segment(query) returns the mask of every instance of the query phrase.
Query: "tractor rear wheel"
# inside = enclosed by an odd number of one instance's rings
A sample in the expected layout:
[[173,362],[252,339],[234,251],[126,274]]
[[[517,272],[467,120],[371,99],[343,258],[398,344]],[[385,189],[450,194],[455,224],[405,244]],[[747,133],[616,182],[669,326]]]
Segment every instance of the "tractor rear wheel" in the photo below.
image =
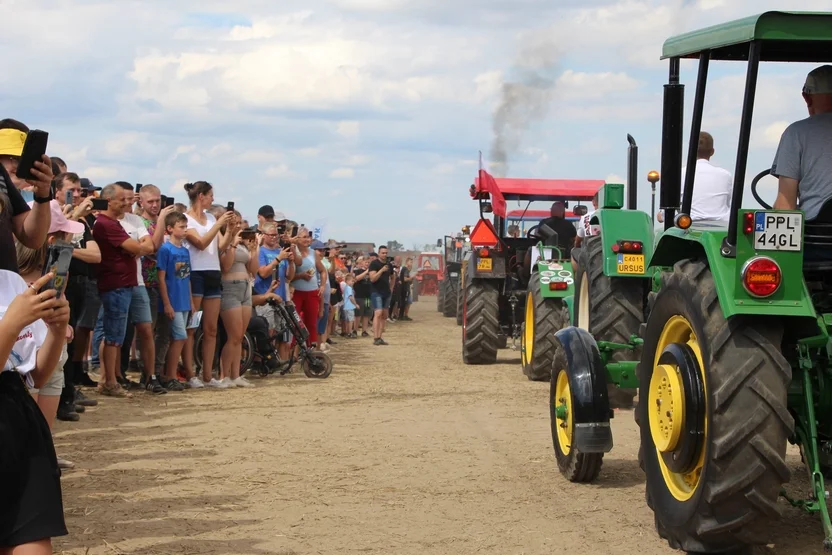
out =
[[555,334],[568,324],[568,312],[561,299],[553,298],[544,298],[541,292],[540,274],[535,272],[530,279],[526,299],[526,305],[523,332],[521,336],[521,361],[523,372],[531,381],[547,381],[551,378],[552,366],[557,348]]
[[444,291],[443,300],[443,316],[448,317],[455,317],[457,313],[459,291],[459,287],[456,279],[447,277],[443,282]]
[[496,362],[499,340],[500,327],[499,322],[499,294],[496,284],[485,280],[474,280],[465,287],[463,306],[463,363],[468,364],[489,364]]
[[[603,271],[603,245],[601,236],[586,237],[585,247],[580,251],[576,280],[576,294],[574,300],[575,325],[586,330],[599,342],[603,341],[626,344],[632,334],[637,334],[644,319],[644,302],[645,280],[634,278],[619,278],[606,276]],[[637,389],[621,389],[609,383],[608,391],[611,408],[632,408]],[[634,351],[619,349],[613,353],[612,360],[616,362],[640,360],[639,350]]]
[[790,472],[785,460],[787,441],[794,429],[794,421],[787,408],[787,391],[792,369],[780,351],[782,328],[769,322],[737,316],[728,321],[723,315],[711,273],[705,261],[684,260],[663,275],[660,291],[650,299],[650,313],[644,336],[643,355],[638,368],[641,401],[635,412],[641,435],[639,459],[646,476],[646,501],[654,512],[657,531],[672,547],[688,552],[725,553],[768,542],[773,523],[781,514],[776,502],[782,485],[789,480]]
[[456,323],[458,326],[462,326],[463,320],[463,310],[462,306],[463,302],[463,296],[464,296],[461,282],[456,284],[457,290],[457,302],[456,319]]

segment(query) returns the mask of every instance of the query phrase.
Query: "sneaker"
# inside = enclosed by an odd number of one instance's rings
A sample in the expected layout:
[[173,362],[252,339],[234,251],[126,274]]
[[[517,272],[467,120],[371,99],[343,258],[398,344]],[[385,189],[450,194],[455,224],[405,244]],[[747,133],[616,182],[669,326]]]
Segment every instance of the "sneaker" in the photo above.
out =
[[57,419],[62,421],[75,422],[79,421],[80,417],[75,408],[73,404],[65,403],[61,403],[58,408],[57,413]]
[[319,348],[320,351],[325,353],[329,351],[331,349],[330,347],[327,343],[323,343]]
[[98,383],[90,378],[90,377],[85,371],[82,375],[79,386],[84,387],[97,387]]
[[226,377],[221,380],[221,383],[225,385],[226,388],[233,388],[237,387],[235,382],[231,379],[228,377]]
[[117,383],[126,391],[133,389],[141,389],[143,386],[124,377],[118,376],[116,379]]
[[82,405],[76,404],[74,404],[72,405],[76,413],[81,414],[85,412],[85,407]]
[[67,460],[60,457],[57,457],[57,463],[59,468],[63,470],[73,469],[76,465],[72,462]]
[[255,386],[243,377],[242,376],[233,380],[234,385],[237,387],[250,388]]
[[129,361],[128,366],[128,371],[138,372],[142,370],[142,365],[140,365],[140,363],[138,359],[133,359]]
[[370,334],[368,332],[364,331],[362,331],[361,337],[363,338],[370,337]]
[[113,385],[109,385],[105,383],[101,383],[103,384],[99,384],[99,393],[103,395],[108,396],[122,398],[129,398],[133,396],[123,388],[121,384],[117,383]]
[[414,320],[408,316],[405,316],[401,318],[402,321],[406,321],[409,322]]
[[74,401],[76,405],[80,405],[86,407],[93,407],[98,405],[98,401],[93,399],[89,399],[80,389],[76,389]]
[[205,385],[200,378],[196,377],[193,377],[187,382],[190,387],[190,388],[195,389],[203,388],[206,386]]
[[385,346],[389,345],[388,343],[381,338],[380,338],[376,340],[376,345]]
[[215,378],[212,378],[209,382],[205,383],[205,387],[220,389],[225,389],[229,386]]
[[177,380],[167,380],[159,376],[158,380],[162,387],[164,387],[168,391],[183,391],[186,386]]
[[349,338],[354,339],[358,337],[357,333],[355,332],[351,332],[348,336]]
[[145,387],[146,391],[158,395],[167,393],[167,389],[162,386],[159,382],[155,375],[150,378]]

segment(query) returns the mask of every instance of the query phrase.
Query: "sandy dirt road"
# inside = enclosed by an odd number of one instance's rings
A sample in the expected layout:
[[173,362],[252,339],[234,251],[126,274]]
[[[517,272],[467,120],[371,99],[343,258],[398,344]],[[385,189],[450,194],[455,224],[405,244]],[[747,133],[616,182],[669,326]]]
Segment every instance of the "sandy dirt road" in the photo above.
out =
[[[436,312],[434,299],[426,296],[412,308],[415,322],[392,324],[387,336],[390,347],[373,347],[369,340],[342,340],[332,352],[336,367],[329,380],[311,380],[297,374],[255,381],[257,389],[171,393],[158,398],[141,393],[129,400],[104,398],[77,423],[56,425],[57,452],[78,465],[63,475],[64,499],[70,537],[55,540],[56,554],[379,554],[402,555],[455,554],[581,554],[652,555],[674,553],[654,533],[652,514],[645,505],[643,476],[637,465],[637,430],[630,412],[618,413],[613,423],[616,447],[605,459],[600,479],[593,485],[570,485],[557,472],[549,433],[548,384],[531,383],[521,374],[518,351],[500,350],[500,364],[468,368],[461,363],[459,327]],[[821,553],[821,529],[819,520],[784,506],[784,518],[776,532],[777,544],[759,552],[791,555]],[[792,452],[792,492],[808,491],[797,456]]]

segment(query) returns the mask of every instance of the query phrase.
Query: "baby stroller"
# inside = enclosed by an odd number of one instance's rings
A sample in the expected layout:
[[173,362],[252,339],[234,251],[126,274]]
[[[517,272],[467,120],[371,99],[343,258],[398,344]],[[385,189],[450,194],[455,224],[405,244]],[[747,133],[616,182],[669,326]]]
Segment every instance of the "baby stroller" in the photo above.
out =
[[[307,344],[309,334],[292,302],[280,303],[271,300],[267,303],[275,313],[275,321],[278,327],[276,337],[269,336],[267,319],[257,316],[253,316],[247,332],[252,336],[255,357],[259,359],[259,363],[255,362],[253,369],[262,375],[268,375],[278,372],[282,375],[289,373],[297,362],[301,363],[304,373],[307,377],[323,379],[329,377],[333,368],[333,363],[329,356],[325,353],[311,349]],[[276,346],[278,339],[292,337],[297,347],[297,357],[293,356],[285,361],[280,359]]]

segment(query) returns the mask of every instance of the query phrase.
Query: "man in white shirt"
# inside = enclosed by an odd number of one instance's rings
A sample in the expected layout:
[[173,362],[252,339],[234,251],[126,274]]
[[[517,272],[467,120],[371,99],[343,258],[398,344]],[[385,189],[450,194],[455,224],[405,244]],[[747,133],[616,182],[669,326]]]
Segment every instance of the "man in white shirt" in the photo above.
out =
[[577,272],[577,265],[576,261],[580,254],[583,241],[586,237],[597,235],[600,231],[600,226],[596,225],[590,225],[591,219],[598,207],[598,194],[597,191],[592,200],[593,210],[588,212],[579,220],[575,242],[575,246],[571,252],[573,272]]
[[[712,134],[702,131],[699,136],[693,194],[690,217],[694,222],[703,221],[728,221],[730,214],[730,205],[733,182],[731,173],[710,163],[710,159],[715,153]],[[659,222],[663,222],[663,210],[656,215]],[[682,174],[682,183],[684,187],[686,172],[683,167]]]

